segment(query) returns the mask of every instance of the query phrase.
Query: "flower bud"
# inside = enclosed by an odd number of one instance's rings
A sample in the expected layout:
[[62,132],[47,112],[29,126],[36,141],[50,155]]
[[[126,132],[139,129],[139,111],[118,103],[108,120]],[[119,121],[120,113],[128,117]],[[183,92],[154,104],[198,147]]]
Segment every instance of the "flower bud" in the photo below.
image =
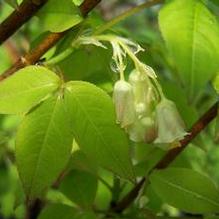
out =
[[185,131],[185,126],[183,121],[180,115],[179,114],[175,104],[171,101],[166,99],[162,99],[160,103],[157,105],[156,110],[156,120],[158,128],[158,137],[155,141],[154,143],[171,143],[175,141],[179,141],[182,140],[187,133]]
[[115,83],[114,88],[113,94],[113,98],[115,105],[117,120],[117,122],[121,124],[121,127],[126,127],[131,124],[135,121],[135,111],[134,98],[132,86],[127,82],[122,80],[120,80]]

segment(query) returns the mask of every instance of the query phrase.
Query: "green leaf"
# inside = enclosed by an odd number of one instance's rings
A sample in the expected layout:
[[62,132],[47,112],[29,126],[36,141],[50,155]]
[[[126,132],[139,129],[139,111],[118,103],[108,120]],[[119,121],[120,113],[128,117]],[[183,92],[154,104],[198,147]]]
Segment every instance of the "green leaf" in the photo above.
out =
[[[75,205],[72,201],[67,198],[61,191],[57,190],[57,187],[55,186],[54,188],[50,188],[47,192],[45,197],[45,201],[46,199],[48,203],[55,203],[53,204],[57,203],[58,205],[58,203],[74,207]],[[55,184],[57,185],[59,184]]]
[[164,91],[167,97],[173,101],[174,101],[180,114],[182,117],[186,125],[186,127],[191,127],[195,122],[198,118],[198,114],[196,109],[195,108],[195,107],[188,103],[184,90],[176,84],[172,82],[165,80],[166,81],[162,81],[162,88]]
[[219,73],[214,80],[213,83],[214,88],[219,95]]
[[208,216],[204,217],[204,219],[219,219],[219,216],[213,215]]
[[[101,82],[112,81],[113,76],[112,72],[110,68],[111,56],[111,51],[98,47],[96,47],[89,45],[75,51],[68,57],[59,63],[60,67],[63,71],[65,75],[68,79],[75,80],[85,80],[91,82],[91,83],[100,84]],[[73,71],[71,66],[78,66],[77,70]],[[69,46],[69,42],[66,42],[66,45]],[[86,60],[86,65],[84,65],[84,60]]]
[[94,160],[107,169],[112,171],[120,176],[134,181],[134,176],[129,151],[128,139],[124,132],[116,123],[114,107],[111,99],[103,90],[89,83],[85,82],[76,81],[67,83],[66,87],[65,98],[66,103],[72,122],[73,130],[75,138],[78,144],[85,153]]
[[219,212],[219,192],[213,182],[207,177],[197,172],[190,169],[178,168],[169,168],[165,170],[158,170],[152,173],[150,177],[151,184],[153,188],[163,201],[175,207],[188,212],[195,213],[214,213]]
[[66,30],[76,25],[82,21],[82,18],[79,10],[71,0],[59,1],[61,0],[49,0],[47,4],[39,11],[38,16],[42,25],[46,31],[57,32],[61,32]]
[[78,6],[82,4],[84,1],[85,0],[73,0],[74,4]]
[[16,138],[16,159],[19,173],[23,186],[28,198],[40,197],[50,185],[54,182],[69,160],[71,152],[73,139],[73,134],[69,131],[71,129],[64,105],[64,102],[61,96],[56,97],[51,97],[34,109],[28,114],[25,117],[18,131]]
[[[6,71],[12,64],[11,59],[10,61],[10,57],[5,55],[7,52],[7,51],[5,47],[0,47],[0,51],[1,67],[1,72],[0,74],[1,76],[2,72]],[[0,18],[1,19],[4,19],[2,18],[1,17],[0,15]],[[2,11],[1,12],[2,14]]]
[[90,211],[86,211],[88,212],[82,212],[77,215],[75,219],[97,219],[97,218],[94,212]]
[[159,23],[162,34],[165,40],[170,53],[175,62],[179,74],[187,90],[188,97],[192,100],[198,95],[209,80],[213,78],[219,68],[219,26],[216,18],[206,7],[200,0],[173,0],[166,4],[159,14]]
[[18,3],[17,0],[4,0],[5,2],[11,6],[11,7],[16,9],[18,7]]
[[95,175],[97,174],[98,167],[93,160],[89,159],[81,150],[76,150],[72,155],[70,161],[68,165],[69,169],[75,169],[85,171],[91,173]]
[[217,0],[210,0],[210,3],[211,1],[214,5],[219,7],[219,1]]
[[[100,178],[99,182],[98,183],[98,188],[95,200],[95,204],[94,204],[97,208],[98,209],[108,209],[109,207],[109,203],[111,202],[112,198],[112,192],[110,187],[109,189],[109,185],[112,185],[113,180],[114,176],[109,172],[103,169],[101,169],[98,174],[99,174]],[[133,185],[130,183],[127,184],[131,186],[129,187],[130,189]],[[102,180],[103,178],[104,180],[104,181]],[[107,183],[108,185],[105,184]]]
[[94,213],[90,211],[83,211],[76,209],[73,208],[69,206],[61,204],[50,204],[50,205],[43,209],[43,210],[38,218],[39,219],[96,219],[96,217]]
[[22,69],[18,71],[13,75],[4,80],[0,84],[0,113],[9,114],[17,114],[26,112],[36,105],[59,87],[60,81],[59,77],[49,70],[43,67],[37,66],[30,66]]
[[159,196],[156,193],[153,189],[150,183],[147,187],[147,188],[144,195],[148,198],[147,207],[147,208],[152,210],[154,212],[158,213],[162,207],[163,203]]
[[93,203],[96,195],[97,189],[97,179],[93,174],[83,171],[76,170],[72,170],[63,180],[60,186],[60,190],[72,201],[80,206],[85,207],[85,208],[91,206]]
[[75,217],[77,210],[69,206],[61,204],[52,204],[44,208],[39,217],[39,219],[70,219],[75,218]]
[[13,215],[15,202],[15,194],[12,192],[8,192],[10,193],[6,193],[2,198],[1,196],[1,212],[4,217],[8,218]]

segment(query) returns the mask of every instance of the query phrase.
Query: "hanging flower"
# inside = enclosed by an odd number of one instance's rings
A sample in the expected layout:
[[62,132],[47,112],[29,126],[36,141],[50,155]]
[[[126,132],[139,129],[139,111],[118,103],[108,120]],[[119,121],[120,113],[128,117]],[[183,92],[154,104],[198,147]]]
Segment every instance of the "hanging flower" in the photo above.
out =
[[156,110],[156,119],[158,130],[158,137],[155,141],[154,143],[174,143],[172,142],[183,140],[184,136],[188,134],[185,130],[185,126],[183,121],[180,115],[179,114],[175,104],[171,101],[165,98],[162,98],[161,102],[157,105]]
[[132,86],[127,82],[123,80],[120,80],[115,83],[114,88],[113,94],[113,98],[115,105],[117,120],[118,124],[119,122],[122,128],[126,127],[131,124],[134,123],[135,119],[135,113],[134,98]]
[[[161,86],[157,80],[157,77],[153,69],[149,66],[140,61],[136,55],[139,52],[145,50],[137,44],[128,39],[114,35],[96,35],[88,36],[86,35],[78,38],[78,40],[74,41],[74,46],[78,46],[82,44],[92,44],[101,47],[106,48],[101,41],[108,42],[111,44],[113,52],[112,59],[113,61],[111,66],[113,71],[119,73],[120,80],[115,83],[113,95],[115,106],[117,121],[121,126],[123,128],[129,133],[130,139],[136,142],[151,142],[165,144],[178,145],[180,140],[187,134],[184,129],[184,124],[176,108],[175,104],[171,101],[166,99],[163,93]],[[124,72],[127,66],[126,63],[127,58],[131,59],[135,68],[129,76],[129,83],[125,81]],[[156,115],[154,119],[154,114]]]
[[141,122],[141,120],[140,119],[136,119],[134,123],[128,128],[128,132],[130,140],[134,141],[135,142],[143,142],[144,140],[145,132],[145,128]]
[[141,122],[145,128],[144,138],[144,142],[146,143],[150,143],[154,142],[154,141],[157,137],[157,127],[154,119],[151,115],[151,117],[144,117],[141,121]]
[[155,97],[154,93],[153,88],[147,74],[144,71],[143,73],[136,70],[133,70],[129,76],[129,83],[132,85],[135,99],[136,112],[139,117],[141,117],[149,115],[151,113],[153,105],[154,100],[155,102]]
[[134,124],[131,125],[128,129],[129,137],[132,141],[136,142],[140,142],[151,143],[154,141],[157,136],[157,130],[155,122],[153,117],[143,117],[145,118],[137,119],[135,120]]
[[133,86],[133,90],[135,98],[135,101],[136,103],[145,102],[148,90],[148,79],[146,74],[142,74],[136,70],[134,70],[130,73],[129,78],[129,83]]

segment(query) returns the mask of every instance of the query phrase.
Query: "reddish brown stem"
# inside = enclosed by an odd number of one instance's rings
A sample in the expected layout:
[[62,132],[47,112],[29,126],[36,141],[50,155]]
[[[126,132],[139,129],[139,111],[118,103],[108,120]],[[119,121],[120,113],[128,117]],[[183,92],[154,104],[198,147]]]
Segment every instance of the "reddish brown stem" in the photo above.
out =
[[100,3],[102,1],[100,0],[85,0],[81,6],[80,5],[80,10],[83,16],[86,16],[92,9],[96,7],[96,5]]
[[[18,70],[24,67],[29,65],[34,64],[51,48],[61,39],[64,37],[67,32],[68,31],[63,31],[65,32],[55,33],[50,33],[38,46],[28,53],[23,57],[16,62],[13,66],[0,75],[0,81],[6,78],[11,75]],[[81,12],[83,16],[85,16],[102,0],[85,0],[81,6],[80,7]]]
[[[218,106],[218,102],[217,102],[193,125],[189,132],[190,134],[185,137],[180,143],[181,143],[181,147],[179,147],[172,149],[152,168],[151,172],[155,169],[163,169],[170,165],[174,160],[188,145],[209,123],[217,116]],[[147,178],[143,177],[139,183],[119,202],[118,202],[116,206],[112,209],[111,210],[115,212],[120,213],[126,209],[135,200],[139,193]]]
[[28,53],[23,57],[18,60],[12,67],[7,70],[1,75],[0,76],[0,81],[3,80],[8,77],[14,73],[18,70],[24,67],[29,65],[34,64],[51,48],[65,35],[65,32],[60,32],[62,33],[52,33],[47,36],[39,45]]
[[49,0],[25,0],[20,4],[18,8],[13,11],[0,25],[0,44],[1,44],[7,39],[11,36],[25,23],[34,15],[36,14],[36,12]]

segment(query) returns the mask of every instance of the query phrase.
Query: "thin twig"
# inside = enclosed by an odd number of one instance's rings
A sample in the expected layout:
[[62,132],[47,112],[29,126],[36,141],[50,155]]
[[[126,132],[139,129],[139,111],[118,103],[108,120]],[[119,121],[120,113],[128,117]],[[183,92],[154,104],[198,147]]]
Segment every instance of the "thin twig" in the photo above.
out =
[[121,213],[124,210],[136,199],[139,194],[140,191],[142,187],[146,181],[146,177],[142,178],[130,192],[120,201],[114,206],[109,210],[117,213]]
[[[189,132],[189,136],[188,134],[184,139],[180,141],[182,147],[178,147],[170,150],[154,167],[150,172],[151,172],[155,169],[161,169],[165,168],[169,165],[171,164],[171,163],[188,145],[204,128],[206,128],[209,123],[215,118],[216,118],[218,109],[219,102],[217,102],[193,125]],[[114,208],[109,210],[115,212],[120,213],[126,209],[129,205],[133,203],[147,179],[146,177],[143,177],[139,183],[119,202],[117,204]]]
[[[165,0],[149,0],[149,1],[131,8],[128,10],[110,20],[103,24],[97,27],[93,33],[93,35],[97,35],[102,33],[107,30],[108,30],[112,27],[128,17],[129,17],[137,13],[146,8],[148,8],[159,4],[163,2]],[[62,60],[68,57],[75,49],[74,47],[70,47],[60,54],[52,58],[45,62],[45,65],[53,65],[61,60]],[[77,37],[74,38],[77,39]],[[79,32],[80,34],[80,31]],[[78,35],[79,37],[79,34]]]
[[0,45],[7,39],[11,36],[25,23],[33,16],[37,13],[36,12],[49,0],[24,0],[19,6],[19,7],[12,12],[0,25]]
[[[24,67],[29,65],[34,64],[51,48],[60,40],[65,36],[68,31],[63,31],[65,32],[54,33],[50,33],[38,46],[28,53],[23,57],[18,60],[13,66],[0,75],[0,81],[6,78],[11,75],[18,70]],[[85,0],[81,6],[80,5],[80,10],[83,16],[85,16],[102,0]]]
[[[0,81],[6,78],[11,75],[18,70],[26,66],[31,64],[35,64],[47,51],[51,48],[61,39],[65,36],[67,31],[59,33],[52,33],[47,36],[39,45],[38,47],[34,48],[31,52],[27,54],[16,62],[13,66],[0,75]],[[123,13],[97,29],[95,32],[95,34],[102,32],[111,27],[128,16],[130,16],[136,13],[145,8],[161,3],[163,0],[150,0]],[[96,4],[97,4],[102,0],[94,0],[90,1],[86,1],[81,5],[80,9],[83,16],[87,16],[86,15],[90,9],[91,11]],[[86,3],[89,2],[89,4]]]

